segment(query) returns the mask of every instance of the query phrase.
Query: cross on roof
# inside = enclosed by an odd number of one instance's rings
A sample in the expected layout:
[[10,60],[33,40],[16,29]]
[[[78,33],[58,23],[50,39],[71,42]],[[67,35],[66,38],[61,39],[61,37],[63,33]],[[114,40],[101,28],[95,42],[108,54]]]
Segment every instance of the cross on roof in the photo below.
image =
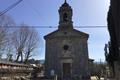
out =
[[67,0],[65,0],[65,3],[67,3]]

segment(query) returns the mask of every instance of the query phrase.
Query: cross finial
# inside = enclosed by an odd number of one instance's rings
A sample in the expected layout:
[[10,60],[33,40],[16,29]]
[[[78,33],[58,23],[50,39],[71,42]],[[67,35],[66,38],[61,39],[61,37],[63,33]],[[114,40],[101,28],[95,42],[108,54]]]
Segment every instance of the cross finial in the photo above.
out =
[[65,0],[65,3],[67,3],[67,0]]

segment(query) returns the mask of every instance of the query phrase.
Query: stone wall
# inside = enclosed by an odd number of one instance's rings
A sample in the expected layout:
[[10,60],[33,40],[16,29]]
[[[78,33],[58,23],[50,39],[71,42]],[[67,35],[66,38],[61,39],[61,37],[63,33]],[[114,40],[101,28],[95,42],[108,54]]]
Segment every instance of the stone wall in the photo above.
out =
[[1,61],[0,66],[0,80],[22,80],[20,79],[25,80],[30,79],[32,71],[33,71],[33,67],[29,65],[20,64],[16,63],[9,62],[3,63]]

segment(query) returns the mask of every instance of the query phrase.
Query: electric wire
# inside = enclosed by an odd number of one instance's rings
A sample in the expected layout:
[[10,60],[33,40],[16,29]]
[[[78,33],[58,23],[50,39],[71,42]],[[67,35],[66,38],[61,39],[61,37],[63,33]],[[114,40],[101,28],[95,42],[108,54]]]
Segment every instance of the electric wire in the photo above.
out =
[[[72,28],[90,28],[88,29],[92,28],[90,29],[99,28],[107,28],[107,26],[75,26]],[[58,28],[58,26],[30,26],[28,25],[23,27],[36,28]],[[7,28],[20,28],[22,26],[7,26]],[[67,27],[67,26],[66,25],[66,27]]]
[[40,18],[38,19],[44,20],[45,23],[45,20],[41,15],[40,11],[35,7],[34,7],[33,3],[29,0],[25,3],[28,5],[32,11],[36,13],[36,15]]
[[[41,16],[40,13],[35,7],[34,8],[32,3],[29,0],[27,4],[29,5],[29,7],[31,7],[32,10],[35,11],[38,16]],[[31,5],[31,6],[30,6]]]
[[15,7],[24,0],[20,0],[16,2],[1,12],[0,15],[1,17],[3,15]]
[[[6,9],[0,13],[0,16],[4,15],[6,13],[10,10],[15,7],[24,0],[20,0],[18,1],[12,5],[10,6]],[[107,28],[107,26],[97,26],[93,25],[95,26],[91,26],[87,25],[89,26],[74,26],[74,28]],[[58,26],[28,26],[31,28],[58,28]],[[39,15],[40,15],[40,12],[34,7],[30,7]],[[20,28],[22,26],[7,26],[7,28]],[[30,2],[28,3],[31,5],[32,5]],[[28,27],[27,25],[26,27]]]

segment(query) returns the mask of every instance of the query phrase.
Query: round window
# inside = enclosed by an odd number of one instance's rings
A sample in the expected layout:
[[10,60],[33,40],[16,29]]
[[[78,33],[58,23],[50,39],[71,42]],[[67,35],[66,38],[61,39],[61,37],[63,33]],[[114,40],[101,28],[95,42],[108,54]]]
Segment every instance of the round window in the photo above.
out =
[[69,46],[68,45],[64,45],[63,49],[66,50],[70,49],[69,48]]

